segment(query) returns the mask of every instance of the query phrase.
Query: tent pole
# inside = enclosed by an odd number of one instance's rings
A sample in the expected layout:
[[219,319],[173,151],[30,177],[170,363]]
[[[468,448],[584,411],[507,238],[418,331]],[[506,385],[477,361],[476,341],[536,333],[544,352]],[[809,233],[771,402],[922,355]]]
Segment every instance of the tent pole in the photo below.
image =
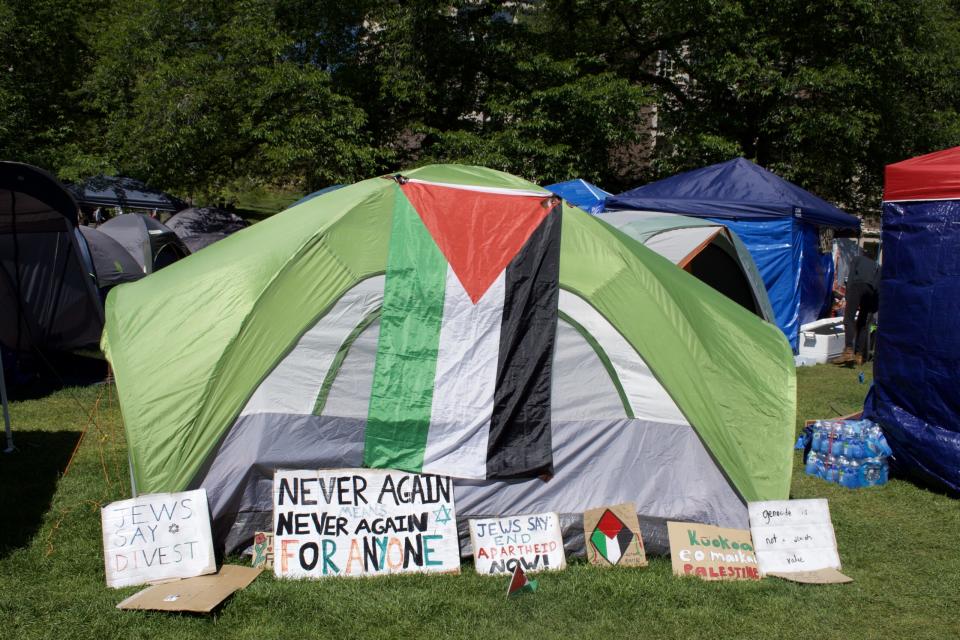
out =
[[8,401],[3,371],[2,354],[0,354],[0,399],[2,399],[2,406],[5,425],[6,447],[3,451],[5,453],[12,453],[15,449],[12,432],[8,406]]

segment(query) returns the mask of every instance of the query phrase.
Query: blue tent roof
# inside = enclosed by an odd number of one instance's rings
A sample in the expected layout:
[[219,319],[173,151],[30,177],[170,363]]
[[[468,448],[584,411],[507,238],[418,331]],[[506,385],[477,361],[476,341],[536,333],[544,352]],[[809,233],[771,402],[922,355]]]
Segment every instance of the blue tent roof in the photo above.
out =
[[582,179],[576,179],[545,186],[547,190],[590,213],[595,214],[603,212],[605,199],[612,194]]
[[859,219],[844,212],[833,205],[744,158],[738,158],[677,175],[607,198],[606,209],[626,209],[660,211],[694,216],[740,220],[794,217],[816,225],[840,228],[859,229]]

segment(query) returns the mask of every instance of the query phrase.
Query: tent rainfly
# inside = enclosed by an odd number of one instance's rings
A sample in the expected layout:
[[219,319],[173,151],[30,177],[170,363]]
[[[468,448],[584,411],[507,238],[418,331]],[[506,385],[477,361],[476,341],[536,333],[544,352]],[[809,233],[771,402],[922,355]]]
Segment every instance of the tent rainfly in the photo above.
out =
[[140,267],[143,273],[150,274],[190,254],[189,250],[180,238],[165,225],[145,214],[124,214],[113,218],[98,227],[97,230],[113,238],[130,254]]
[[661,255],[768,322],[775,323],[775,318],[764,283],[748,250],[736,234],[723,225],[703,219],[664,213],[629,211],[610,211],[599,218]]
[[605,199],[613,194],[608,192],[587,181],[580,179],[576,179],[545,186],[546,189],[570,203],[592,214],[602,213],[605,209]]
[[15,162],[0,162],[0,297],[0,342],[15,351],[80,349],[94,345],[99,341],[103,323],[103,309],[84,257],[85,245],[77,230],[78,208],[72,197],[53,176],[35,167]]
[[215,538],[228,551],[244,546],[272,515],[272,473],[279,468],[389,468],[453,476],[458,516],[464,518],[551,510],[560,513],[568,550],[583,552],[582,511],[596,505],[634,501],[649,536],[665,542],[665,518],[747,527],[746,501],[788,497],[795,415],[795,369],[788,345],[779,330],[625,235],[525,180],[481,167],[424,166],[404,174],[371,179],[308,200],[140,281],[112,289],[107,300],[107,326],[102,345],[115,371],[136,492],[160,492],[202,487],[208,492]]
[[185,209],[175,214],[166,222],[166,226],[177,234],[192,253],[247,227],[246,221],[236,214],[226,210],[208,207]]

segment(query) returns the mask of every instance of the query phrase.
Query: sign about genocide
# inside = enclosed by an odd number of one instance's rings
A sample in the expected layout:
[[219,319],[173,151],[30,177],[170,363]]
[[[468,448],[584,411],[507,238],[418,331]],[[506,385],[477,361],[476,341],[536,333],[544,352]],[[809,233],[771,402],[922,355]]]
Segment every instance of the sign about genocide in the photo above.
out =
[[676,522],[667,522],[673,571],[675,575],[683,576],[694,575],[706,580],[757,580],[761,578],[749,530],[731,529],[696,523]]
[[[841,568],[837,545],[828,505],[827,499],[806,499],[802,500],[791,500],[752,502],[748,505],[751,530],[761,573],[791,579],[790,574],[804,574],[803,582],[834,582],[850,580],[835,571]],[[810,573],[823,572],[823,579],[811,579]]]
[[275,472],[273,492],[274,575],[285,578],[319,578],[329,576],[361,576],[415,572],[438,572],[459,573],[459,546],[451,480],[447,477],[413,474],[389,470],[337,469],[333,470],[279,470]]
[[176,578],[186,578],[216,572],[206,493],[204,489],[185,492],[144,495],[128,500],[111,503],[101,509],[105,569],[108,586],[116,588]]
[[647,565],[636,507],[632,502],[592,509],[584,511],[584,528],[587,556],[592,564],[603,566],[621,566],[642,567]]
[[470,519],[469,524],[475,566],[478,573],[490,575],[511,574],[518,565],[525,573],[564,569],[566,565],[559,518],[557,513],[536,514],[484,519]]

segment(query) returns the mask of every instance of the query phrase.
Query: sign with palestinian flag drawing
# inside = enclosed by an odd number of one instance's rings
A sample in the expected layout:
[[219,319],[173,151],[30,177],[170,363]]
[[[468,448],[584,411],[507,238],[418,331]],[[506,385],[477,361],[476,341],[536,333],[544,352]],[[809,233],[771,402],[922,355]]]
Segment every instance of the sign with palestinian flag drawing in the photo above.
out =
[[621,566],[642,567],[647,565],[636,509],[634,503],[626,503],[604,507],[587,510],[584,514],[584,531],[586,538],[587,557],[592,564],[604,566]]
[[558,200],[545,193],[433,183],[397,178],[403,197],[397,198],[393,214],[378,343],[365,437],[364,466],[476,479],[531,477],[553,471],[550,415],[551,371],[557,319],[561,212]]

